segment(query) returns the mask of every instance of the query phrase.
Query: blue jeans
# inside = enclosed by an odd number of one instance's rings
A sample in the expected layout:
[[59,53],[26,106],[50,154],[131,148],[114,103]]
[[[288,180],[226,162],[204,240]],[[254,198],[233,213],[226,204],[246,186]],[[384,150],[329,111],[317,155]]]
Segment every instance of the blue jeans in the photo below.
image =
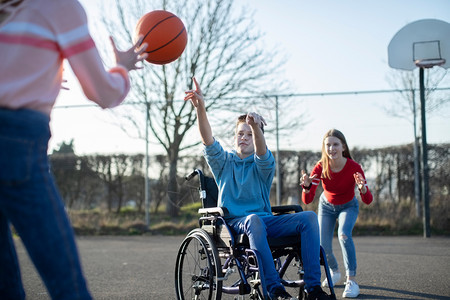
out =
[[337,261],[333,253],[332,242],[335,228],[336,220],[338,220],[338,237],[342,252],[347,276],[356,276],[356,271],[357,267],[355,246],[352,237],[352,232],[358,216],[359,210],[359,204],[356,197],[347,203],[340,205],[334,205],[328,202],[323,193],[321,194],[319,204],[318,213],[320,232],[320,243],[325,251],[329,267],[331,270],[335,271],[339,270]]
[[24,109],[18,110],[0,109],[0,299],[25,299],[25,293],[22,283],[20,270],[10,227],[11,223],[20,237],[47,289],[52,299],[91,299],[86,282],[82,274],[81,266],[75,242],[74,234],[63,204],[50,173],[47,155],[48,142],[50,137],[49,117],[39,112]]
[[281,285],[281,280],[276,270],[270,249],[268,244],[267,237],[279,237],[296,235],[301,243],[302,249],[301,253],[305,271],[305,275],[304,279],[308,290],[320,284],[321,273],[320,268],[320,257],[319,234],[317,215],[311,211],[305,211],[299,213],[276,216],[258,216],[253,214],[246,217],[238,218],[227,220],[227,224],[238,234],[244,233],[248,235],[251,249],[258,251],[261,256],[267,290],[270,292],[277,286]]

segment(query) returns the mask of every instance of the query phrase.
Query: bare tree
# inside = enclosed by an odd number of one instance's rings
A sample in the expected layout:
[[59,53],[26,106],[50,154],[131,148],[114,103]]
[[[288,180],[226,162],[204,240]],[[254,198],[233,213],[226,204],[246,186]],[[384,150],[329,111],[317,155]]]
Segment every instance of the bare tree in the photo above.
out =
[[[390,106],[384,109],[389,115],[400,118],[404,118],[413,124],[414,142],[414,174],[415,182],[414,186],[415,190],[416,216],[421,216],[421,211],[420,204],[421,200],[420,171],[420,159],[419,161],[420,152],[417,122],[417,118],[420,114],[420,105],[416,105],[421,100],[416,97],[416,91],[419,85],[419,77],[416,71],[407,71],[395,70],[390,74],[389,81],[393,87],[401,91],[400,96],[393,101]],[[448,83],[450,79],[446,70],[441,68],[433,68],[431,69],[426,69],[425,96],[426,100],[425,105],[426,112],[430,115],[439,111],[440,108],[450,103],[449,92],[440,92],[437,90],[440,84],[444,83]]]
[[106,1],[102,9],[104,15],[102,21],[119,45],[132,43],[133,37],[133,28],[139,18],[147,12],[158,9],[171,11],[182,19],[188,32],[188,44],[182,56],[171,64],[160,66],[145,64],[145,70],[131,74],[133,87],[128,100],[136,104],[127,106],[124,114],[129,122],[126,127],[136,129],[142,137],[147,125],[155,142],[163,148],[169,159],[168,182],[168,193],[166,211],[171,215],[176,215],[179,208],[177,174],[177,165],[180,153],[199,144],[199,139],[192,140],[187,135],[196,122],[196,115],[191,104],[183,101],[184,91],[192,88],[192,76],[196,76],[201,85],[207,101],[207,109],[211,116],[211,122],[215,130],[225,123],[229,124],[227,112],[245,112],[254,104],[266,101],[263,96],[257,99],[248,96],[270,94],[273,88],[280,88],[274,77],[281,64],[275,60],[275,50],[268,50],[262,46],[260,33],[255,30],[252,15],[248,8],[243,8],[239,14],[233,0],[193,0],[124,1],[116,0],[114,8]]
[[[388,77],[389,82],[393,88],[400,90],[400,97],[396,97],[389,105],[385,107],[385,111],[392,116],[405,119],[412,123],[415,123],[414,116],[419,115],[420,107],[416,104],[419,100],[416,91],[419,87],[419,76],[416,71],[393,70]],[[426,69],[425,84],[426,110],[427,114],[437,113],[444,106],[450,103],[449,91],[438,91],[439,85],[450,84],[450,77],[445,69],[436,67],[431,69]]]

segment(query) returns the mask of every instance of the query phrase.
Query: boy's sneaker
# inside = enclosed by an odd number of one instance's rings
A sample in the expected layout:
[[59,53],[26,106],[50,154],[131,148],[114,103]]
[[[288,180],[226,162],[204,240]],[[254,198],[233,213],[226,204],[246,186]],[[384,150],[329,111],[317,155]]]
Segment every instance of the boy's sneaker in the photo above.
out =
[[345,284],[345,289],[343,293],[343,297],[346,298],[354,298],[358,297],[360,290],[358,285],[355,281],[349,280],[347,280]]
[[270,299],[273,300],[282,300],[289,299],[287,300],[295,299],[286,291],[284,287],[280,286],[276,286],[270,293]]
[[327,300],[331,299],[322,289],[320,286],[314,286],[308,293],[307,300]]
[[[338,271],[334,272],[331,269],[330,271],[331,279],[333,283],[333,287],[334,286],[340,281],[341,277],[341,274],[338,269]],[[325,279],[322,283],[322,287],[328,287],[328,281],[326,277]]]

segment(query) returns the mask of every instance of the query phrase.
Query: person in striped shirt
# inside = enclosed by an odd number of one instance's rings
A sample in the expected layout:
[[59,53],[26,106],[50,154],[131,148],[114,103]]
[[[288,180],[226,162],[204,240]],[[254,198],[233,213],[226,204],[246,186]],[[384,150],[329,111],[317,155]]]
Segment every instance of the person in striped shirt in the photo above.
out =
[[67,60],[87,97],[103,108],[115,107],[124,100],[130,89],[129,71],[140,68],[137,64],[145,58],[145,45],[139,48],[142,38],[127,51],[119,51],[111,39],[117,65],[106,71],[93,40],[88,30],[86,13],[77,0],[0,0],[0,299],[26,299],[10,226],[14,226],[45,285],[52,299],[92,299],[83,274],[73,231],[50,170],[47,155],[49,141],[51,134],[49,125],[51,112],[63,81],[63,61]]
[[[320,244],[324,248],[332,277],[333,285],[339,282],[341,276],[336,258],[333,253],[332,242],[336,221],[339,223],[338,236],[343,255],[347,278],[343,297],[353,298],[359,296],[359,287],[355,280],[357,266],[355,248],[352,237],[352,231],[356,222],[359,211],[359,204],[355,194],[355,185],[359,188],[361,200],[367,205],[371,203],[373,199],[372,195],[367,185],[361,166],[352,159],[349,148],[343,133],[336,129],[330,129],[323,138],[321,159],[315,166],[309,176],[302,169],[301,184],[303,189],[302,200],[305,204],[311,203],[314,199],[318,185],[322,182],[323,192],[320,196],[318,214],[320,233]],[[327,287],[328,283],[325,279],[322,285]]]

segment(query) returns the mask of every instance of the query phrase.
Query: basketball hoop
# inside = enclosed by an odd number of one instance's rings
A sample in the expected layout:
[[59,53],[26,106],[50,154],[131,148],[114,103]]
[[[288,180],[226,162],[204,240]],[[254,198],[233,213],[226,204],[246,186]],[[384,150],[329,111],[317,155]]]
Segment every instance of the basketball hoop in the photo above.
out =
[[439,66],[445,69],[450,68],[450,23],[433,19],[424,19],[408,24],[395,34],[388,46],[389,66],[396,69],[408,70],[412,71],[419,66],[420,95],[422,138],[421,137],[422,150],[421,148],[422,159],[421,163],[422,167],[422,193],[423,211],[424,237],[430,237],[430,211],[429,188],[428,155],[426,133],[426,117],[424,69]]
[[395,34],[388,46],[388,62],[390,67],[397,69],[408,70],[412,71],[418,67],[423,68],[431,68],[434,66],[439,66],[445,69],[450,69],[450,23],[434,19],[426,19],[413,22],[405,26]]
[[435,58],[437,59],[425,59],[415,60],[414,62],[417,67],[426,68],[431,68],[435,66],[440,66],[445,64],[446,60],[445,59],[441,59]]

